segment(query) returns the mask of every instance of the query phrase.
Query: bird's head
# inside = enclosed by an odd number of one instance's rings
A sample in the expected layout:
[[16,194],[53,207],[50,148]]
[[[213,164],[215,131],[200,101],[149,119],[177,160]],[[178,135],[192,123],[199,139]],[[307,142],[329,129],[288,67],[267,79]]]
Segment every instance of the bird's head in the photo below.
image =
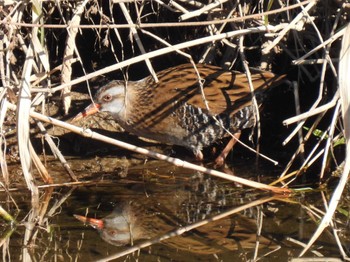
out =
[[124,110],[125,106],[125,99],[126,95],[125,82],[123,81],[112,81],[112,82],[100,88],[96,94],[93,102],[87,107],[83,111],[73,118],[72,122],[79,120],[84,117],[95,114],[100,111],[103,112],[108,112],[115,118]]

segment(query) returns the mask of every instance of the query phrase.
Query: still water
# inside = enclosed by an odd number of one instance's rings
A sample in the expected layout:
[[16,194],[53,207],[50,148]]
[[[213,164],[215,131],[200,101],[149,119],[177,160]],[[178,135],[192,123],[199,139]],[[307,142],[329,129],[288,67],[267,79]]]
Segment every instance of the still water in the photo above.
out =
[[[111,259],[118,261],[287,261],[297,257],[315,230],[324,210],[323,199],[329,199],[331,193],[327,191],[313,191],[298,193],[292,196],[280,198],[261,191],[244,188],[229,182],[157,161],[149,161],[134,163],[122,159],[116,164],[114,158],[106,158],[102,159],[71,159],[70,164],[77,170],[76,175],[86,184],[80,184],[41,188],[40,207],[36,210],[32,209],[30,193],[22,186],[17,186],[17,190],[1,193],[1,206],[16,218],[17,224],[9,224],[1,220],[1,252],[3,261],[91,261]],[[331,228],[327,228],[306,257],[318,257],[339,258],[340,254]],[[258,169],[250,164],[242,162],[230,170],[236,175],[249,179],[273,180],[275,175],[268,170]],[[349,211],[349,203],[346,196],[339,208],[344,212],[338,212],[335,224],[344,249],[349,252],[349,236],[347,212]],[[69,180],[56,161],[48,162],[55,181],[65,182]],[[145,246],[137,251],[131,249],[139,245]],[[17,167],[12,167],[13,173]]]

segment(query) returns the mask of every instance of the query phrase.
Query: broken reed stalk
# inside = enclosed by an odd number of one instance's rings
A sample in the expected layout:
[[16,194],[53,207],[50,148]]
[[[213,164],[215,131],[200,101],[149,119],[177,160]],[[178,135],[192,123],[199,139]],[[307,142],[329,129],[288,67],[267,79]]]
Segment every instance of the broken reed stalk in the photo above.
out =
[[[150,157],[166,161],[180,167],[182,167],[194,170],[218,177],[250,187],[262,190],[269,191],[276,194],[291,194],[292,190],[285,188],[280,188],[266,185],[258,182],[252,181],[246,179],[231,175],[201,166],[196,165],[176,158],[171,157],[158,153],[127,143],[99,134],[88,129],[81,128],[44,115],[38,113],[31,110],[29,114],[32,117],[45,122],[67,129],[73,132],[81,135],[87,137],[101,141],[127,149],[134,152],[146,155]],[[15,105],[9,104],[8,107],[12,110],[16,109]]]
[[[75,53],[80,57],[79,52],[77,48],[75,43],[77,34],[79,31],[79,27],[71,27],[74,26],[78,26],[80,23],[82,14],[83,14],[86,4],[90,1],[86,0],[78,3],[73,17],[71,20],[67,29],[68,36],[67,38],[65,51],[62,65],[61,82],[63,84],[71,82],[72,68],[72,59]],[[61,94],[63,102],[64,108],[65,113],[67,114],[71,105],[71,98],[70,94],[71,90],[71,86],[69,85],[62,89]]]

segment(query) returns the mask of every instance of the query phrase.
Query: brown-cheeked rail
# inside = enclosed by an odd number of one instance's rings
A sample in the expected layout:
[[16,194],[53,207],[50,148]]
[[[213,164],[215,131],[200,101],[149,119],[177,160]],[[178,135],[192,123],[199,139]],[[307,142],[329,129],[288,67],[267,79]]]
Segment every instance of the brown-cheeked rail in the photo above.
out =
[[[202,149],[229,135],[227,130],[236,137],[231,139],[215,161],[217,166],[222,165],[227,155],[238,139],[242,130],[253,127],[256,121],[248,79],[245,73],[226,70],[216,66],[200,64],[196,65],[202,81],[203,98],[198,76],[192,64],[184,64],[166,69],[157,73],[158,82],[154,81],[152,75],[138,81],[128,81],[114,80],[101,87],[95,95],[94,102],[72,120],[77,121],[83,117],[101,111],[108,111],[118,124],[127,131],[141,137],[172,145],[179,145],[190,149],[198,160],[203,160]],[[285,76],[278,76],[270,72],[265,71],[253,70],[250,75],[258,105],[262,103],[267,89],[279,85],[285,81]]]

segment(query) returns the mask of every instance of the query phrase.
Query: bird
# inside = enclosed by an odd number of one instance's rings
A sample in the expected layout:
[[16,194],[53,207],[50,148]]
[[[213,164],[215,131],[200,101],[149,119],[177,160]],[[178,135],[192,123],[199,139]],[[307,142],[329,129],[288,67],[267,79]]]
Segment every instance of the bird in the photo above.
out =
[[[198,198],[197,201],[189,197],[190,192],[185,191],[179,199],[169,201],[168,197],[162,197],[158,195],[157,201],[154,201],[154,196],[148,196],[144,201],[140,201],[140,195],[136,194],[131,197],[129,196],[132,200],[122,200],[118,199],[112,212],[103,218],[88,217],[76,214],[72,215],[81,222],[92,227],[97,230],[102,240],[112,245],[120,247],[127,246],[142,245],[146,243],[156,243],[161,240],[164,245],[178,252],[191,252],[196,255],[205,255],[220,254],[239,250],[242,251],[242,246],[248,250],[252,250],[256,249],[256,243],[257,239],[255,229],[256,225],[255,212],[249,214],[249,217],[239,214],[235,216],[225,216],[218,220],[213,220],[203,224],[203,215],[206,218],[213,216],[214,210],[208,211],[207,206],[203,204],[203,198]],[[276,248],[280,242],[263,233],[259,238],[259,248],[265,248],[272,249]],[[186,222],[192,221],[191,225],[198,223],[202,224],[199,228],[198,226],[190,234],[180,235],[189,229],[186,225]],[[199,193],[195,191],[191,194]],[[140,252],[146,254],[149,252]],[[141,262],[145,259],[139,259]]]
[[[254,127],[256,120],[256,114],[252,100],[252,93],[246,73],[228,70],[212,65],[186,63],[157,72],[158,82],[151,76],[135,81],[113,80],[98,89],[92,104],[73,118],[74,122],[86,116],[94,114],[100,111],[107,111],[124,130],[140,137],[157,141],[166,144],[182,146],[191,150],[197,160],[204,160],[202,150],[225,137],[231,136],[230,141],[215,160],[215,166],[223,166],[226,157],[239,138],[242,130]],[[283,83],[286,75],[276,75],[271,72],[251,69],[251,76],[252,85],[258,105],[260,105],[265,97],[266,90]]]

